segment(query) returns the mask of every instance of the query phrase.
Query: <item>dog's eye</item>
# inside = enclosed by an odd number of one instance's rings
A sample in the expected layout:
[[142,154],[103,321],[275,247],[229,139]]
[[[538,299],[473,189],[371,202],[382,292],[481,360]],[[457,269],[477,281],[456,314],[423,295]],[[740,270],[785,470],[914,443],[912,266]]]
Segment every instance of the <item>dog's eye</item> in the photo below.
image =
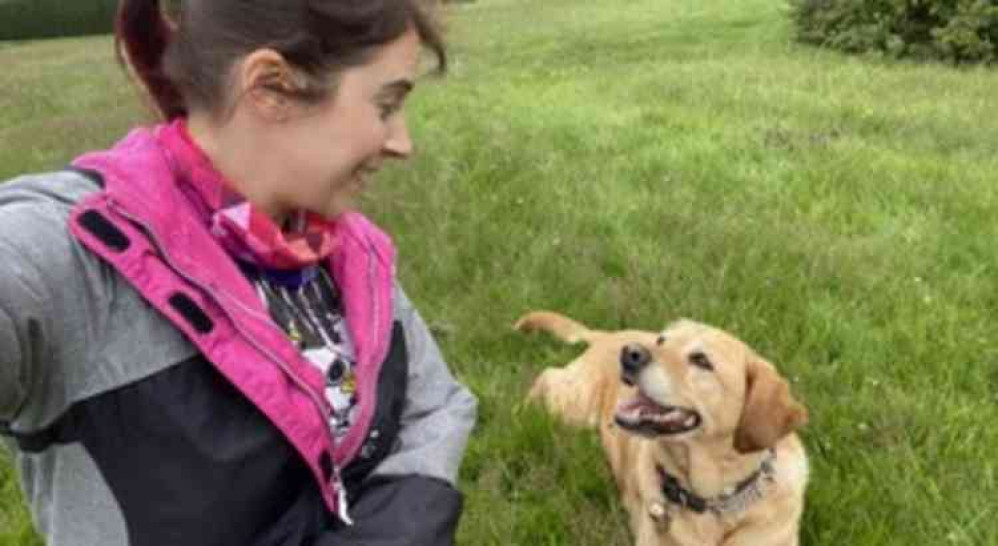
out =
[[698,351],[690,354],[688,358],[691,364],[705,370],[710,371],[714,371],[714,366],[706,354],[700,351]]
[[661,335],[657,338],[656,343],[658,345],[662,345],[664,344],[666,340],[666,336],[665,335]]

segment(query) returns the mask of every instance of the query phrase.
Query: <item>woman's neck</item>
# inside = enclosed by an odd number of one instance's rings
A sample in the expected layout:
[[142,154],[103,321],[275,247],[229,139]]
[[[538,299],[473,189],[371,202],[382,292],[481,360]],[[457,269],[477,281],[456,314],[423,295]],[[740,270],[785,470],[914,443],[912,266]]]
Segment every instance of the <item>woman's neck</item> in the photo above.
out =
[[251,203],[265,213],[279,225],[283,225],[289,215],[287,210],[280,205],[275,195],[266,188],[278,187],[268,181],[273,176],[271,163],[264,160],[267,156],[265,148],[253,137],[253,129],[238,127],[239,121],[234,117],[224,125],[218,125],[208,114],[191,114],[186,123],[190,137],[206,156],[232,190],[241,195]]

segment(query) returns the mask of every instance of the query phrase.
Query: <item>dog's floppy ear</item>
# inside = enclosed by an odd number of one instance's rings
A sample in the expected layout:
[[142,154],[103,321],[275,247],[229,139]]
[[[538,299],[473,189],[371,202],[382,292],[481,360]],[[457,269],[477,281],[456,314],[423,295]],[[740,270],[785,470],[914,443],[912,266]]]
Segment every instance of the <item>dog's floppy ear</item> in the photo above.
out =
[[772,365],[752,355],[747,367],[745,402],[738,427],[735,432],[734,447],[740,454],[758,451],[772,447],[782,438],[807,422],[808,416],[807,410],[791,396],[788,383],[780,377]]

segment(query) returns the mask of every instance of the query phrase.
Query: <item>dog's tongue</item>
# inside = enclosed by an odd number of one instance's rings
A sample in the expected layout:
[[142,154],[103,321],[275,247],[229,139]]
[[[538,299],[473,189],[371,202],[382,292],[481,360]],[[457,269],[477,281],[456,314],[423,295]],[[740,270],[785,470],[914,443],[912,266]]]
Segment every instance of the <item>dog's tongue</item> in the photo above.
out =
[[621,414],[631,414],[635,412],[652,412],[657,413],[661,412],[665,409],[639,392],[633,399],[622,401],[616,411]]

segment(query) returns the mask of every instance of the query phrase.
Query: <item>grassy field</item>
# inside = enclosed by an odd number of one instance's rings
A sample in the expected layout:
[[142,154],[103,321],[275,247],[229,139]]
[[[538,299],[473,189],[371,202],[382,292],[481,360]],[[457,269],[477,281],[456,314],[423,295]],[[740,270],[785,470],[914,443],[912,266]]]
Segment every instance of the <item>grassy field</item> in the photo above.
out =
[[[678,316],[696,318],[734,331],[779,365],[811,410],[812,421],[803,434],[813,465],[802,536],[806,545],[998,545],[998,345],[995,341],[998,300],[998,72],[845,57],[794,45],[780,0],[482,0],[454,8],[449,19],[454,66],[446,81],[427,81],[415,94],[408,116],[420,153],[408,169],[395,169],[380,179],[366,209],[395,235],[401,249],[400,276],[436,332],[453,369],[481,398],[481,418],[462,474],[467,503],[460,533],[461,544],[628,545],[629,535],[595,436],[563,429],[520,401],[533,376],[544,366],[566,362],[577,352],[544,339],[517,337],[508,327],[520,313],[533,308],[556,308],[595,326],[656,329]],[[0,46],[0,177],[58,167],[83,150],[110,144],[142,116],[142,107],[113,64],[107,38]],[[0,546],[26,544],[30,533],[10,471],[0,473]]]

